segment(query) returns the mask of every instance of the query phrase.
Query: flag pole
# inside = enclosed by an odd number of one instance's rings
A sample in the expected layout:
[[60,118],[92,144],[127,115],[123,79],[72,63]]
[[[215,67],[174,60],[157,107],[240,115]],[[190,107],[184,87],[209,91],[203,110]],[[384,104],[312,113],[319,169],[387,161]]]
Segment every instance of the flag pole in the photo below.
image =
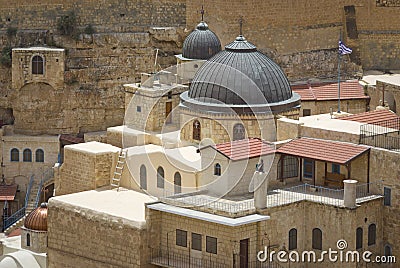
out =
[[[341,113],[340,100],[340,68],[341,58],[341,54],[338,48],[338,113]],[[339,41],[340,43],[342,36],[342,32],[340,28]]]

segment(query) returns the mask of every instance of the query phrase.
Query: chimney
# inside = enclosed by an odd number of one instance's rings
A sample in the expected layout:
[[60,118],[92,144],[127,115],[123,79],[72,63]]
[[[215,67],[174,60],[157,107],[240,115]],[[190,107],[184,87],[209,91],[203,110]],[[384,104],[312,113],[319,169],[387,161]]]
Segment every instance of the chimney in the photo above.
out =
[[345,180],[343,181],[344,185],[344,207],[349,208],[351,209],[356,208],[356,188],[358,181],[356,180]]
[[262,164],[258,164],[253,176],[254,198],[254,205],[256,209],[263,209],[267,207],[267,198],[268,184],[267,173],[264,172],[263,162],[260,163]]

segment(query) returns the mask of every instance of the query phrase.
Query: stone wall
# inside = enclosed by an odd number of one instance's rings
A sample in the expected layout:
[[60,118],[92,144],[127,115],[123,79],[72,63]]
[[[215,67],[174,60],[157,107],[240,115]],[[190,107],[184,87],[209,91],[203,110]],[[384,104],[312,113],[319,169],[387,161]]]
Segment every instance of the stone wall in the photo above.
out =
[[[271,217],[269,220],[243,225],[236,227],[231,227],[167,213],[150,210],[148,221],[153,239],[160,239],[153,244],[152,248],[157,249],[161,246],[161,249],[187,256],[191,245],[191,233],[196,233],[202,235],[202,252],[191,250],[191,257],[203,258],[203,261],[214,260],[227,266],[232,266],[234,257],[239,253],[239,240],[249,238],[249,261],[255,265],[257,261],[256,253],[268,246],[270,251],[277,251],[288,248],[289,230],[293,228],[297,228],[297,251],[312,250],[312,228],[320,228],[322,232],[322,244],[323,250],[328,250],[328,248],[337,249],[336,243],[340,239],[345,239],[348,243],[348,250],[355,250],[356,229],[359,227],[363,228],[363,250],[369,250],[376,254],[381,254],[383,222],[383,215],[381,211],[381,199],[365,203],[353,210],[337,208],[305,201],[267,209],[260,212]],[[205,244],[206,236],[217,237],[217,254],[210,254],[205,252]],[[377,225],[377,244],[367,247],[368,226],[373,223]],[[188,248],[176,246],[176,229],[187,231]],[[339,267],[354,268],[358,265],[354,263],[344,263]],[[337,267],[337,263],[329,263],[325,257],[324,267]],[[304,263],[290,263],[290,267],[298,268],[303,267]],[[309,267],[320,267],[321,263],[308,263]],[[281,263],[282,267],[288,267],[288,264]]]
[[[400,240],[400,188],[399,182],[400,174],[398,167],[398,161],[400,156],[400,152],[391,151],[374,147],[371,151],[371,155],[370,172],[371,182],[378,182],[383,180],[383,186],[387,187],[391,189],[391,206],[384,206],[382,212],[384,216],[383,221],[383,240],[392,247],[394,257],[395,256],[400,256],[400,247],[398,243]],[[384,246],[382,244],[382,252]]]
[[96,189],[103,186],[110,185],[110,181],[113,175],[117,157],[120,148],[115,147],[107,144],[103,144],[96,142],[89,142],[80,144],[65,146],[64,149],[64,162],[59,171],[59,179],[55,181],[55,187],[56,195],[61,195]]
[[[65,82],[64,87],[58,95],[51,94],[55,99],[53,105],[34,107],[42,114],[47,114],[44,119],[57,121],[57,125],[50,125],[48,129],[49,133],[80,133],[103,130],[108,127],[122,124],[124,113],[124,101],[123,84],[136,81],[142,72],[154,72],[155,48],[160,48],[156,70],[176,63],[173,55],[179,53],[182,42],[183,28],[185,24],[185,16],[178,16],[185,13],[185,1],[132,1],[128,3],[120,0],[108,1],[101,4],[88,1],[76,1],[50,1],[32,4],[21,1],[10,4],[0,4],[0,48],[10,47],[47,46],[65,49],[65,71],[62,78]],[[25,95],[11,90],[11,68],[0,65],[0,107],[4,109],[9,108],[19,110],[16,119],[22,127],[31,117],[31,111],[24,111],[15,100],[24,99]],[[62,35],[56,28],[62,16],[70,15],[71,10],[76,14],[76,24],[74,34],[69,36]],[[38,94],[31,96],[36,100],[42,100],[41,87],[29,88]],[[55,109],[59,98],[65,101],[63,109]],[[89,34],[78,34],[87,31],[89,24],[94,30]],[[39,118],[36,122],[40,124],[43,119]],[[25,106],[35,106],[28,102]],[[1,113],[0,117],[5,117],[6,113]],[[33,130],[32,134],[38,134]],[[32,122],[27,128],[32,126]]]
[[[307,109],[311,110],[311,115],[323,114],[332,112],[336,112],[338,109],[338,100],[329,100],[327,101],[302,101],[301,106],[300,115],[303,116],[303,110]],[[369,102],[369,99],[351,99],[349,100],[345,99],[340,101],[341,111],[353,114],[361,113],[367,111]]]
[[57,200],[51,199],[49,203],[48,224],[48,263],[49,267],[98,267],[102,268],[121,267],[152,267],[147,262],[147,243],[145,230],[139,229],[132,225],[116,217],[106,215],[87,209],[81,208],[77,208]]
[[[58,136],[35,136],[13,135],[1,136],[2,142],[1,147],[4,154],[2,172],[6,179],[12,179],[15,183],[19,184],[22,191],[25,191],[29,178],[33,173],[38,179],[44,171],[52,167],[58,161],[59,145],[59,141]],[[32,153],[32,162],[23,162],[23,151],[26,149],[30,149]],[[11,151],[14,147],[19,150],[19,161],[17,162],[11,161]],[[44,162],[36,162],[36,150],[40,149],[44,151]]]

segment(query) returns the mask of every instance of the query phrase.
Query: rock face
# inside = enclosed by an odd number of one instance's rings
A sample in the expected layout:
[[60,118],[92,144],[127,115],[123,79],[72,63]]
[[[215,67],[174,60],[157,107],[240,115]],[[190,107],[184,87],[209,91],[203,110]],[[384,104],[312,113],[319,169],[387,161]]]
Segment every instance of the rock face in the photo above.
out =
[[[4,48],[24,48],[14,55],[13,64],[0,64],[0,120],[6,123],[11,123],[15,120],[15,132],[31,135],[44,134],[72,134],[104,130],[108,127],[122,124],[124,115],[124,95],[123,84],[134,82],[139,79],[141,72],[151,72],[177,63],[172,55],[180,53],[185,23],[185,1],[130,1],[113,0],[99,7],[97,3],[76,1],[49,1],[39,6],[30,5],[22,1],[15,3],[11,6],[4,1],[0,0],[0,51]],[[61,17],[70,15],[72,10],[76,18],[74,28],[77,34],[73,36],[62,35],[57,29]],[[31,77],[31,60],[35,53],[44,56],[46,71],[42,76]],[[26,47],[56,48],[51,52],[30,50]],[[159,49],[157,65],[155,59],[157,47]],[[86,30],[90,24],[93,31]],[[64,51],[58,54],[59,49]]]

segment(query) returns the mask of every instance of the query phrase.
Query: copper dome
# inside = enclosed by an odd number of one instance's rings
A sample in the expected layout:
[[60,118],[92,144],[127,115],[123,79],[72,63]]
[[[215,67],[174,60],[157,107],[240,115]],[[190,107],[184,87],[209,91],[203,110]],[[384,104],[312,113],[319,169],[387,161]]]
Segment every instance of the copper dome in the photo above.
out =
[[47,231],[47,218],[48,212],[47,203],[43,203],[37,208],[29,213],[25,220],[24,224],[25,228],[38,231]]

